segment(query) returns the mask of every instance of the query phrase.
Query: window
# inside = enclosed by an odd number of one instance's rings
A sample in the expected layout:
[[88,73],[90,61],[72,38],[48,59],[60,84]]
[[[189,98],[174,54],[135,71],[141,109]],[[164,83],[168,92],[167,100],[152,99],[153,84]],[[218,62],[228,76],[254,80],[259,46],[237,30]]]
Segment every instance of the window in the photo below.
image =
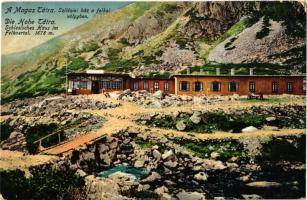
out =
[[101,84],[102,88],[106,89],[110,89],[111,87],[111,82],[109,81],[102,81],[102,86]]
[[255,92],[255,82],[254,81],[250,81],[249,84],[249,91],[251,92]]
[[154,91],[158,91],[159,89],[159,83],[160,82],[156,81],[154,83]]
[[221,83],[216,81],[215,81],[213,82],[212,83],[212,91],[220,91],[220,87]]
[[112,83],[111,81],[112,89],[121,89],[122,87],[122,82],[120,81],[113,81]]
[[164,86],[164,91],[169,91],[169,82],[167,81],[165,81]]
[[193,85],[193,90],[196,91],[202,91],[202,82],[196,81],[198,82],[194,82]]
[[272,82],[272,92],[274,93],[278,92],[278,83],[276,82]]
[[133,85],[133,89],[136,90],[138,90],[139,86],[139,84],[136,80]]
[[232,92],[236,92],[238,88],[238,86],[237,82],[233,81],[231,82],[229,82],[229,91]]
[[287,85],[287,92],[293,92],[293,83],[292,82],[288,82]]
[[148,91],[148,81],[144,81],[144,90]]
[[181,81],[183,82],[179,82],[179,90],[184,91],[189,91],[189,83],[186,81]]
[[80,89],[87,89],[87,81],[80,81]]
[[78,89],[79,87],[79,81],[73,81],[73,89]]

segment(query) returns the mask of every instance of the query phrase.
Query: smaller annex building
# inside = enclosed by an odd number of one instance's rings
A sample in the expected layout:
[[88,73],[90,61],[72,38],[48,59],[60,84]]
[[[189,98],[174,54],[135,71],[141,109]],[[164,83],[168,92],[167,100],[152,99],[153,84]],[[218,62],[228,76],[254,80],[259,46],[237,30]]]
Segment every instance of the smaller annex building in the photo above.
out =
[[306,91],[305,84],[305,76],[303,75],[251,75],[234,75],[233,73],[230,75],[205,75],[201,73],[195,74],[177,74],[167,78],[152,78],[132,77],[128,74],[116,73],[106,73],[102,70],[87,70],[86,72],[70,73],[68,75],[68,79],[67,90],[69,94],[95,94],[114,91],[122,91],[128,89],[133,91],[142,90],[146,90],[152,93],[159,90],[163,91],[165,93],[196,96],[201,95],[231,95],[235,94],[242,95],[247,95],[250,93],[270,95],[279,94],[285,94],[304,95]]

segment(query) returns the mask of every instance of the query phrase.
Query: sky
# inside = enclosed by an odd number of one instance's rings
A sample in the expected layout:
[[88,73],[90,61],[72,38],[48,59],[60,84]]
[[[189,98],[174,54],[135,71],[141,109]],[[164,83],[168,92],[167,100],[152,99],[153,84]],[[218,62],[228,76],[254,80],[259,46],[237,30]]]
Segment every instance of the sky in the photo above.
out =
[[[22,51],[27,50],[40,44],[48,40],[66,32],[73,28],[78,26],[86,22],[92,18],[98,8],[105,9],[109,9],[112,11],[124,7],[131,2],[7,2],[2,4],[2,24],[1,29],[2,54],[7,54],[14,53]],[[6,25],[13,25],[4,23],[8,21],[8,19],[13,20],[17,23],[22,19],[27,20],[34,20],[36,24],[39,19],[43,19],[54,20],[59,29],[58,31],[54,31],[54,35],[44,35],[40,36],[36,35],[5,35],[5,29]],[[87,14],[88,18],[86,19],[76,19],[66,18],[71,13],[67,13],[57,12],[60,8],[64,9],[67,8],[74,9],[78,9],[78,12],[73,14],[77,15],[81,14],[81,8],[86,8],[90,10],[94,10],[95,12]],[[47,12],[43,13],[38,13],[38,7],[42,7],[50,9],[54,9],[54,13]],[[35,9],[34,13],[30,13],[14,12],[20,7],[25,10],[30,9]],[[34,27],[37,28],[37,25]],[[12,8],[11,10],[8,8]]]

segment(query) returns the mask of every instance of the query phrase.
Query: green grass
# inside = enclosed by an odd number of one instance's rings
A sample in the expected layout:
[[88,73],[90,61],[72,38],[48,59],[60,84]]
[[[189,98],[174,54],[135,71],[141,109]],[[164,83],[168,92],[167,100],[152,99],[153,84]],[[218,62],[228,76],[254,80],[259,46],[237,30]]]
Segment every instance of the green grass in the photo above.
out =
[[147,141],[141,138],[138,137],[134,139],[135,143],[137,144],[142,148],[150,148],[157,144],[158,143],[156,143],[152,141]]
[[[249,112],[245,112],[238,114],[236,112],[230,113],[226,113],[222,111],[218,112],[207,112],[200,115],[201,120],[198,124],[194,124],[190,119],[190,115],[186,114],[184,116],[176,117],[176,118],[170,115],[167,115],[162,117],[156,118],[146,121],[146,125],[170,129],[176,129],[176,125],[179,121],[183,121],[186,126],[184,130],[185,132],[202,133],[212,133],[218,131],[231,132],[236,133],[240,133],[242,129],[249,126],[253,126],[259,129],[265,125],[272,126],[276,126],[280,128],[297,128],[302,129],[306,126],[305,118],[306,112],[306,108],[302,106],[292,106],[291,113],[287,108],[287,111],[283,111],[283,107],[276,106],[271,108],[271,113],[264,114],[264,113],[258,110],[261,108],[254,108]],[[265,118],[275,116],[276,119],[272,121],[267,122]]]
[[149,72],[151,73],[147,73],[141,76],[143,78],[157,78],[155,79],[162,78],[169,78],[171,74],[169,73],[171,72],[166,72],[162,73],[158,72]]
[[192,142],[188,142],[184,144],[184,147],[191,151],[197,156],[203,158],[210,158],[210,154],[213,152],[219,153],[218,160],[226,161],[233,157],[238,157],[236,158],[244,159],[245,152],[242,144],[235,140],[226,140],[224,141],[214,141],[198,143]]
[[31,169],[30,172],[32,176],[28,178],[25,177],[25,173],[23,171],[19,170],[0,171],[1,181],[1,193],[5,199],[18,200],[26,200],[30,199],[35,200],[43,200],[66,199],[70,199],[69,194],[72,188],[82,191],[85,184],[83,178],[76,175],[74,175],[74,171],[67,170],[63,171],[54,171],[51,169],[38,169]]
[[[220,68],[220,73],[223,74],[230,74],[231,68],[235,69],[235,73],[239,75],[249,75],[249,68],[254,68],[254,74],[257,75],[289,75],[290,71],[289,70],[290,66],[286,65],[273,64],[269,63],[244,63],[240,64],[228,63],[208,63],[202,66],[197,66],[191,67],[191,73],[200,71],[200,69],[203,69],[203,72],[209,75],[215,75],[216,73],[216,68]],[[182,74],[187,74],[186,69],[179,72]]]
[[131,59],[133,56],[138,55],[139,52],[142,52],[142,55],[145,56],[149,56],[153,54],[160,49],[158,48],[160,47],[169,39],[175,36],[176,29],[186,24],[187,23],[187,19],[182,17],[178,17],[166,30],[161,33],[154,36],[147,40],[141,44],[138,45],[129,51],[125,56],[127,59]]

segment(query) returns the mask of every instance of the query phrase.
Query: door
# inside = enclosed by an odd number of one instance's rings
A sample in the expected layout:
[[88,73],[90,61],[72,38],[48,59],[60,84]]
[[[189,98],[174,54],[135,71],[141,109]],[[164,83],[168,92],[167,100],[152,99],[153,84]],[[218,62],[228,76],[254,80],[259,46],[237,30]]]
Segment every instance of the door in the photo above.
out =
[[98,94],[99,92],[99,82],[97,81],[92,81],[92,93],[94,94]]

